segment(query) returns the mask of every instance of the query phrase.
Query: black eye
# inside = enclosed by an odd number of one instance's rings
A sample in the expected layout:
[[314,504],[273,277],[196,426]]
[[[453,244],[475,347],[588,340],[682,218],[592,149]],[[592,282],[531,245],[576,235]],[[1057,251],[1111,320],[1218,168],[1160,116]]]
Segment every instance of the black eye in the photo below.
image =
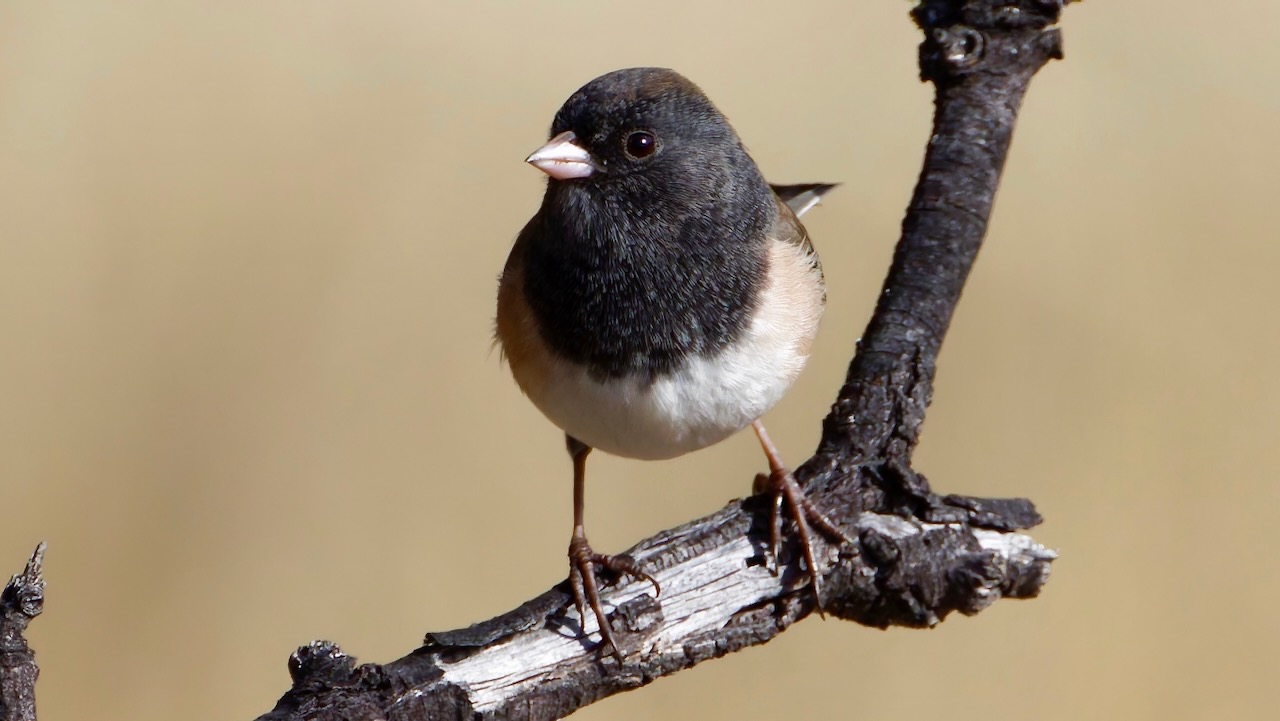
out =
[[653,154],[657,148],[657,139],[652,133],[645,131],[634,131],[627,136],[625,144],[625,149],[628,155],[634,158],[638,159],[647,157]]

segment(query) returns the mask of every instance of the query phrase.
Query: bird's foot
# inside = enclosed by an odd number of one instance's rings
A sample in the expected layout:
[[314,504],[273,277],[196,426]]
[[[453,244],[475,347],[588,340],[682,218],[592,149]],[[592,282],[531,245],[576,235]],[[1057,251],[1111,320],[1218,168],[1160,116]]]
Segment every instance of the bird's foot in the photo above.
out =
[[615,641],[606,615],[603,610],[599,595],[599,583],[596,576],[597,569],[605,569],[618,575],[647,581],[654,586],[655,596],[660,594],[661,589],[657,581],[642,569],[634,559],[626,555],[610,556],[594,552],[589,545],[585,536],[575,534],[571,540],[568,551],[570,562],[569,581],[580,620],[582,634],[586,636],[586,607],[590,607],[596,618],[603,643],[621,665],[624,658]]
[[823,618],[820,574],[813,546],[813,527],[833,541],[844,544],[854,544],[853,540],[839,528],[808,499],[790,471],[778,465],[770,474],[758,474],[755,480],[755,493],[772,493],[770,536],[767,565],[777,575],[782,531],[782,508],[785,503],[802,547],[806,565],[817,604],[817,612]]

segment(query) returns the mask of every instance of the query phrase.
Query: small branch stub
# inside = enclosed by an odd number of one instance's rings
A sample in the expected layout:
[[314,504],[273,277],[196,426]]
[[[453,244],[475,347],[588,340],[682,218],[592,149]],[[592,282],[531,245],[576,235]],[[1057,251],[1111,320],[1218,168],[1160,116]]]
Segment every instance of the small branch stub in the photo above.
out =
[[43,576],[43,559],[47,544],[40,542],[22,572],[13,576],[0,594],[0,721],[36,721],[35,684],[39,675],[34,653],[27,643],[24,633],[31,621],[43,611],[45,583]]

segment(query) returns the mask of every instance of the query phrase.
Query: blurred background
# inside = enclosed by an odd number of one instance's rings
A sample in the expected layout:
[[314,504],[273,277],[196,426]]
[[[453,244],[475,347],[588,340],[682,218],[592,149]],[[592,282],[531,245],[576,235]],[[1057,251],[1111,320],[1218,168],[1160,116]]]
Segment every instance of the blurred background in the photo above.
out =
[[[490,344],[496,278],[514,236],[539,202],[544,178],[523,163],[570,92],[603,71],[640,64],[673,66],[698,82],[730,117],[770,179],[845,183],[807,222],[825,260],[831,303],[814,359],[795,389],[766,420],[793,464],[810,454],[883,277],[927,139],[932,90],[918,82],[909,2],[380,2],[0,2],[0,7],[0,557],[0,575],[18,571],[37,541],[47,539],[48,606],[29,632],[43,672],[37,689],[42,719],[248,719],[268,710],[287,687],[286,656],[311,638],[330,638],[363,661],[387,661],[413,650],[425,631],[455,628],[505,611],[565,577],[571,478],[560,435],[520,394]],[[975,618],[952,617],[934,631],[876,630],[812,618],[770,643],[589,707],[579,719],[701,718],[1259,719],[1273,708],[1279,565],[1274,540],[1280,516],[1280,363],[1277,192],[1280,114],[1279,4],[1151,1],[1074,4],[1065,15],[1066,58],[1039,73],[1025,105],[987,242],[947,342],[917,464],[942,492],[1034,498],[1047,521],[1034,535],[1063,554],[1040,600],[1001,603]],[[610,552],[744,495],[764,460],[749,433],[664,464],[593,457],[587,517],[595,547]]]

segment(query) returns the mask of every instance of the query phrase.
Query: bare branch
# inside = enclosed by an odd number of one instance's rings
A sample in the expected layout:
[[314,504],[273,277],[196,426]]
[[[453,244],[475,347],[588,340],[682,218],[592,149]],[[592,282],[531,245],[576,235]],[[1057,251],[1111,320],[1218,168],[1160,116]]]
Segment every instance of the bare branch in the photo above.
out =
[[[466,630],[430,635],[424,648],[391,664],[359,666],[332,644],[320,641],[298,651],[290,664],[297,685],[265,719],[337,718],[556,718],[600,698],[647,684],[656,678],[773,638],[812,610],[811,597],[795,565],[780,579],[760,566],[760,534],[745,534],[751,518],[740,507],[731,507],[711,517],[650,539],[634,549],[644,564],[667,564],[656,574],[664,589],[660,604],[649,593],[647,583],[630,583],[611,592],[614,627],[627,642],[628,661],[622,668],[578,636],[576,615],[567,592],[559,586],[510,613]],[[1034,594],[1043,582],[1053,553],[1023,535],[980,530],[972,535],[957,524],[930,524],[866,512],[853,525],[861,539],[878,553],[896,553],[895,578],[872,582],[873,566],[850,560],[864,577],[862,604],[893,606],[920,593],[917,582],[937,590],[919,599],[921,612],[912,625],[933,625],[952,607],[971,614],[1002,597]]]

